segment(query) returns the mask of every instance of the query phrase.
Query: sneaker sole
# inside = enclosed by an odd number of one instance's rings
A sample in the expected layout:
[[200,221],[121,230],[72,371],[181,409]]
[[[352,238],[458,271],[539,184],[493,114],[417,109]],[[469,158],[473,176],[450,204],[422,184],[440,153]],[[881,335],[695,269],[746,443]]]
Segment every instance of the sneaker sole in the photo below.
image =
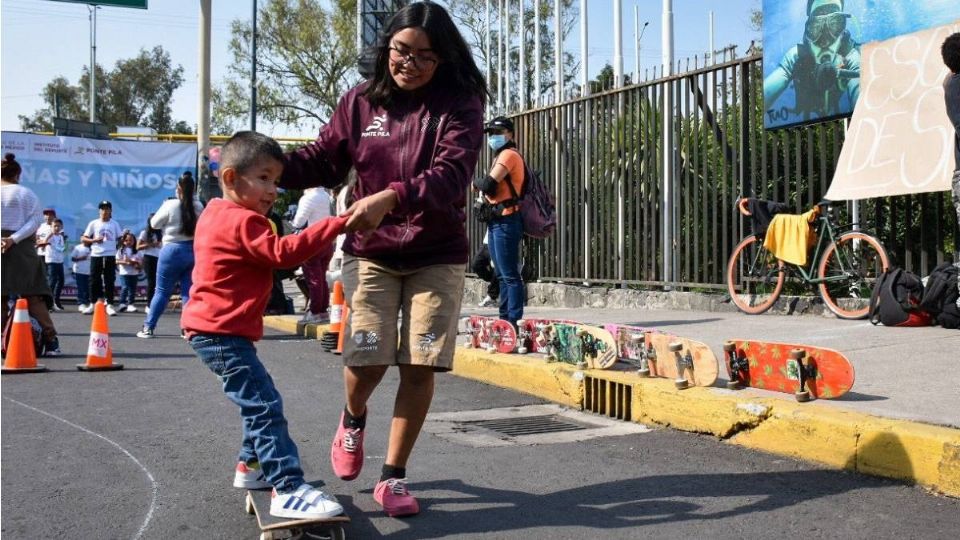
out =
[[280,508],[276,512],[271,508],[270,513],[271,516],[292,519],[301,519],[305,520],[316,519],[324,519],[339,516],[345,514],[341,506],[340,510],[336,510],[322,513],[312,513],[308,514],[296,511],[292,511]]
[[264,480],[244,481],[239,480],[235,479],[232,486],[236,488],[258,490],[267,489],[271,489],[274,487],[270,483]]

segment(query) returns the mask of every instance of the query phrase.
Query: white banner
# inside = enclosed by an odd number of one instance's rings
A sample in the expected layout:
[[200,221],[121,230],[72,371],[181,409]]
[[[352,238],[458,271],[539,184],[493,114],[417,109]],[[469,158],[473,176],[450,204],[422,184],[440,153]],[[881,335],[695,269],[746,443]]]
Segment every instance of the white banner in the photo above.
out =
[[865,44],[862,48],[861,90],[830,188],[824,198],[831,200],[848,200],[949,190],[954,166],[954,129],[947,116],[944,101],[943,81],[949,72],[942,60],[940,47],[946,37],[960,30],[960,20],[948,25],[901,36],[885,41]]

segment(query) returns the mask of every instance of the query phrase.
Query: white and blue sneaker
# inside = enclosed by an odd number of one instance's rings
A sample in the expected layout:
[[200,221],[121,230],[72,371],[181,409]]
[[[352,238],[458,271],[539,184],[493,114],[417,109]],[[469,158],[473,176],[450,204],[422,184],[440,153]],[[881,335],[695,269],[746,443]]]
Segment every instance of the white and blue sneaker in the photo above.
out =
[[334,497],[305,483],[291,493],[279,493],[274,489],[272,495],[270,510],[272,516],[294,519],[308,519],[327,518],[343,514],[343,508]]
[[[235,471],[235,476],[233,484],[234,487],[246,489],[268,489],[273,485],[266,481],[262,471],[258,463],[248,464],[240,460],[237,465]],[[152,338],[152,331],[150,334]]]

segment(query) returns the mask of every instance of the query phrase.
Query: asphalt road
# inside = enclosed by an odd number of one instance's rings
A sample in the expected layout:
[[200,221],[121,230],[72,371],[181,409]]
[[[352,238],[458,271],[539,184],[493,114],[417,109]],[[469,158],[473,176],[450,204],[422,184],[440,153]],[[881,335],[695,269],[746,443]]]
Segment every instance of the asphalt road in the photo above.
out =
[[[825,470],[813,465],[728,445],[712,437],[662,430],[519,447],[503,437],[503,446],[484,447],[423,432],[408,469],[411,490],[420,497],[423,513],[405,520],[386,518],[372,500],[371,489],[379,475],[396,378],[392,371],[371,401],[366,446],[368,461],[358,480],[344,483],[331,475],[328,448],[343,401],[339,357],[319,352],[318,342],[271,334],[258,347],[284,397],[287,415],[309,479],[322,479],[344,505],[353,522],[347,526],[348,538],[521,538],[525,540],[567,538],[766,538],[794,534],[808,538],[954,538],[960,527],[960,502],[892,481]],[[110,318],[115,359],[127,369],[104,373],[80,373],[74,367],[85,355],[90,319],[73,312],[55,316],[66,357],[45,360],[52,373],[2,376],[2,535],[6,538],[258,538],[256,520],[244,512],[242,492],[230,486],[240,435],[237,411],[220,392],[218,380],[197,361],[186,343],[175,335],[175,313],[164,316],[156,340],[135,339],[143,314]],[[432,411],[442,413],[529,405],[541,402],[513,392],[441,374]]]

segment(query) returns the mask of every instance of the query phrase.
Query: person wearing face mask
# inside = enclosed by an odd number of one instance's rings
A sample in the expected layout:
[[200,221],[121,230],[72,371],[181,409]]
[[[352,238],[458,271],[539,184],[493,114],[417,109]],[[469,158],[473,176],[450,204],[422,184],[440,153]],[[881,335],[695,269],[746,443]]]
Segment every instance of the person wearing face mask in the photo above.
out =
[[845,0],[807,0],[807,19],[802,42],[792,47],[786,52],[775,70],[764,79],[764,98],[767,109],[775,109],[774,104],[792,82],[794,87],[796,102],[790,113],[802,116],[803,120],[832,116],[843,110],[852,110],[859,95],[860,45],[851,35],[847,26],[852,16],[843,12]]
[[488,222],[489,250],[499,281],[499,317],[516,326],[516,322],[523,317],[524,297],[524,284],[521,275],[520,247],[523,234],[523,226],[519,208],[518,194],[523,192],[526,172],[526,166],[514,140],[514,126],[512,120],[499,115],[485,125],[488,146],[494,153],[494,163],[488,175],[474,180],[474,187],[483,194],[492,211]]

